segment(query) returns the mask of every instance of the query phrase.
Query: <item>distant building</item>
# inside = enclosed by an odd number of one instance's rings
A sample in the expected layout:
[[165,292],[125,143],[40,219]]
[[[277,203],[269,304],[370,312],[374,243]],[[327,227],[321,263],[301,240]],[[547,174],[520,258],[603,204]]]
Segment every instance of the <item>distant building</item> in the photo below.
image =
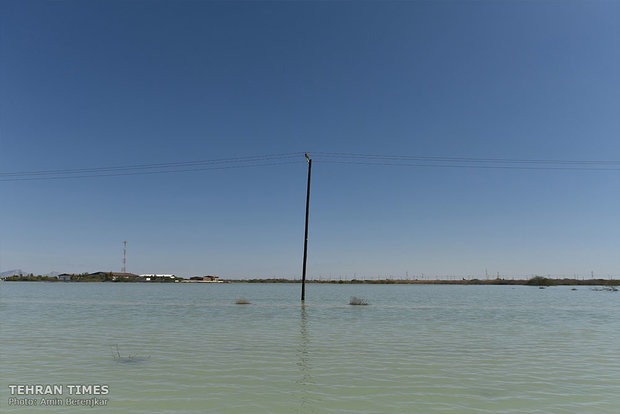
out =
[[159,279],[160,281],[163,279],[176,279],[176,275],[164,274],[143,274],[139,276],[138,281],[150,281]]
[[71,281],[73,275],[64,273],[57,276],[57,278],[61,281]]
[[206,282],[217,283],[221,282],[218,276],[210,275],[206,275],[208,276],[198,276],[190,277],[190,280],[200,282]]
[[122,272],[111,272],[112,277],[115,278],[137,278],[138,276],[137,274]]
[[177,277],[175,275],[165,274],[141,274],[140,277],[149,278],[173,278]]
[[108,276],[111,276],[112,280],[127,279],[131,279],[138,278],[138,275],[132,273],[120,272],[103,272],[99,272],[91,273],[87,276],[99,277],[104,278]]

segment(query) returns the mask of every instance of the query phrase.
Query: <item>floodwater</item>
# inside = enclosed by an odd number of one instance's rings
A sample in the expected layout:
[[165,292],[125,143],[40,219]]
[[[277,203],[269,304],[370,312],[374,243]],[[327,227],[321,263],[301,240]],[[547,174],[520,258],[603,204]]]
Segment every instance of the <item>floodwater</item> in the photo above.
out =
[[[594,291],[588,287],[552,287],[545,289],[521,286],[307,285],[305,306],[299,303],[300,284],[174,284],[1,282],[0,287],[0,412],[204,413],[620,413],[620,292]],[[16,395],[10,385],[55,384],[63,387],[62,395]],[[69,385],[105,385],[108,393],[75,395],[69,393]],[[66,406],[65,399],[105,399],[105,407]],[[369,306],[348,306],[350,296],[367,298]],[[41,398],[59,398],[63,406],[40,406]],[[38,406],[19,406],[11,398],[34,399]],[[253,303],[246,305],[234,304],[242,296]]]

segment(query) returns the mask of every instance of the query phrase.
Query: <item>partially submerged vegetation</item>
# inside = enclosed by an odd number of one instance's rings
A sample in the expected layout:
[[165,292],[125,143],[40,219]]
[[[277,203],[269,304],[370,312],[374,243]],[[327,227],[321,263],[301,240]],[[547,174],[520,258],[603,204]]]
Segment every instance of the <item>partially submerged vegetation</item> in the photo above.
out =
[[618,288],[615,286],[605,286],[601,287],[598,287],[592,288],[592,290],[597,291],[610,291],[614,292],[618,291]]
[[128,355],[121,355],[120,351],[119,350],[118,344],[116,344],[114,349],[113,350],[113,357],[116,362],[127,363],[131,363],[142,362],[147,360],[150,359],[150,355],[148,356]]
[[350,299],[349,305],[367,305],[369,304],[368,300],[364,298],[361,298],[354,296],[353,295]]

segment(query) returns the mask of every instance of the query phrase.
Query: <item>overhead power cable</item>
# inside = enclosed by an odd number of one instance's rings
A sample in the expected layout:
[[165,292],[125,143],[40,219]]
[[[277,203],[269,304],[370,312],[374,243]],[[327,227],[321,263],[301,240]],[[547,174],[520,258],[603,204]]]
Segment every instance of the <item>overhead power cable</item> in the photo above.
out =
[[361,161],[327,160],[315,159],[315,161],[321,163],[344,164],[355,165],[378,166],[403,167],[424,167],[447,168],[474,169],[503,169],[526,170],[570,170],[593,171],[620,171],[620,167],[616,168],[588,167],[584,166],[578,167],[566,167],[560,166],[556,167],[548,166],[525,166],[503,165],[475,165],[471,164],[467,165],[451,164],[412,163],[381,162]]
[[21,177],[25,176],[50,175],[60,175],[94,173],[113,171],[149,170],[158,169],[169,169],[182,167],[221,164],[241,164],[251,162],[256,162],[269,161],[298,158],[304,152],[290,153],[251,156],[244,157],[224,158],[207,160],[189,161],[166,163],[136,164],[120,166],[97,167],[89,168],[67,169],[45,170],[36,171],[8,172],[0,173],[0,177],[9,177],[16,176]]
[[350,153],[328,152],[312,152],[314,158],[347,159],[382,160],[405,161],[417,161],[447,163],[454,163],[459,162],[484,164],[488,163],[499,164],[549,164],[553,165],[557,164],[564,165],[616,165],[620,166],[620,161],[602,160],[562,160],[540,159],[523,159],[501,158],[484,158],[462,157],[417,156],[403,155],[391,155],[369,154]]
[[32,177],[22,177],[0,178],[0,181],[23,181],[46,180],[73,179],[84,178],[107,177],[119,176],[142,175],[189,172],[198,171],[232,169],[258,167],[264,167],[277,166],[291,164],[299,164],[301,161],[287,161],[281,162],[255,164],[249,164],[207,167],[170,170],[139,171],[135,172],[104,173],[104,174],[77,175],[42,176]]
[[[448,168],[465,169],[547,170],[600,171],[620,171],[620,161],[606,160],[568,160],[534,159],[489,158],[424,156],[367,154],[328,152],[311,152],[315,162],[348,165],[355,165],[401,167]],[[52,180],[123,176],[191,172],[256,167],[270,167],[304,162],[304,152],[285,153],[214,159],[160,163],[146,163],[101,167],[11,172],[0,172],[0,182],[13,181]]]

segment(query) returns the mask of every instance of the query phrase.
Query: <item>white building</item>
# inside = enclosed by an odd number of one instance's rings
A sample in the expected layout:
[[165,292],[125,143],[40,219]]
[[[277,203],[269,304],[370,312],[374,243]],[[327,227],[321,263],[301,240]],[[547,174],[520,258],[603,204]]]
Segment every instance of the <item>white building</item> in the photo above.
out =
[[175,278],[175,275],[165,274],[142,274],[138,276],[145,278],[146,280],[150,280],[152,278]]

